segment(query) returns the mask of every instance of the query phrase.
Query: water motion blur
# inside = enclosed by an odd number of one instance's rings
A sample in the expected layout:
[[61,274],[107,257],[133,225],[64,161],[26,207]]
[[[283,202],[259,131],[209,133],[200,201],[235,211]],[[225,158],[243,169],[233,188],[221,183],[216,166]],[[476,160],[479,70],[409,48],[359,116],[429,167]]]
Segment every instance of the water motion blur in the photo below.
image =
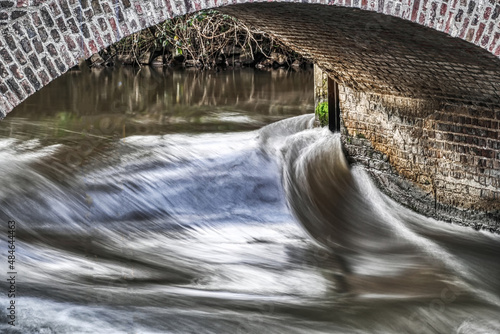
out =
[[[1,220],[16,220],[19,275],[18,323],[15,329],[3,322],[0,326],[5,333],[418,333],[500,333],[500,264],[498,260],[500,241],[498,236],[436,221],[410,211],[379,192],[361,166],[349,166],[343,154],[339,135],[314,126],[312,99],[312,77],[310,73],[256,72],[252,70],[218,74],[170,73],[71,73],[53,82],[54,92],[32,97],[26,105],[9,116],[0,127]],[[45,112],[30,109],[45,97]],[[65,89],[74,90],[71,99],[58,98]],[[139,89],[154,76],[152,89]],[[78,95],[83,86],[97,90]],[[119,113],[123,105],[134,114]],[[6,241],[2,238],[0,249],[7,250]],[[96,80],[91,86],[84,80]]]

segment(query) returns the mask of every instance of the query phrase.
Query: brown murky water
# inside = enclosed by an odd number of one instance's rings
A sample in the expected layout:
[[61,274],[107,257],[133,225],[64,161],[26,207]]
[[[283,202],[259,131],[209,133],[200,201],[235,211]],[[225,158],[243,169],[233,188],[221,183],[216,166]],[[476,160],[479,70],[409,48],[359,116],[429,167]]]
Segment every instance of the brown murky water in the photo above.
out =
[[148,134],[218,132],[253,130],[275,121],[295,115],[311,112],[313,108],[313,79],[310,71],[292,72],[281,70],[268,72],[245,69],[236,71],[206,72],[145,67],[141,68],[122,67],[115,69],[107,69],[82,72],[70,72],[51,83],[15,109],[5,120],[0,128],[0,135],[26,139],[35,138],[71,137],[70,131],[90,131],[89,126],[99,126],[99,130],[123,136],[138,134]]

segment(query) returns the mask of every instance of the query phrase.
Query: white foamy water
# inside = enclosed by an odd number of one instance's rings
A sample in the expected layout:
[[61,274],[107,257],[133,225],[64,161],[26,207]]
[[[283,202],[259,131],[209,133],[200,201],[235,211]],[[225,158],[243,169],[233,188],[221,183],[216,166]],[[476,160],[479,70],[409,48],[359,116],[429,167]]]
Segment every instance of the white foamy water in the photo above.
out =
[[[17,223],[16,251],[18,272],[17,325],[13,328],[4,322],[0,324],[1,333],[355,333],[500,333],[499,310],[500,240],[497,236],[429,219],[397,204],[378,190],[360,166],[349,166],[342,152],[339,135],[324,129],[312,129],[312,114],[284,120],[252,132],[132,136],[109,144],[106,151],[64,182],[55,181],[42,165],[33,163],[31,157],[45,157],[58,154],[59,146],[44,147],[38,143],[22,149],[9,139],[0,139],[1,155],[13,157],[0,162],[1,169],[9,172],[9,178],[25,180],[31,187],[14,186],[3,177],[0,191],[2,220],[15,219]],[[2,251],[2,271],[6,272],[6,252]],[[1,238],[0,249],[7,250],[6,238]],[[8,305],[7,296],[1,296],[0,305]],[[6,319],[6,308],[2,306],[2,319]],[[7,287],[4,279],[0,287],[5,292]],[[6,226],[2,224],[1,233],[6,236]]]

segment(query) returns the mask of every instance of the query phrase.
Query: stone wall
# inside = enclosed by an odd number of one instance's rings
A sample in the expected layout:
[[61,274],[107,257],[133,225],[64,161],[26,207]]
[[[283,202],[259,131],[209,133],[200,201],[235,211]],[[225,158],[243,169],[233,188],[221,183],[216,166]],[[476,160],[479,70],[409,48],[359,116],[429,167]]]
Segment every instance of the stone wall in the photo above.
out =
[[[500,228],[500,108],[471,106],[442,103],[426,100],[356,92],[349,88],[341,87],[340,92],[343,126],[343,138],[347,153],[354,162],[363,163],[389,195],[422,212],[445,220],[470,220],[489,228]],[[403,177],[398,180],[397,175]]]

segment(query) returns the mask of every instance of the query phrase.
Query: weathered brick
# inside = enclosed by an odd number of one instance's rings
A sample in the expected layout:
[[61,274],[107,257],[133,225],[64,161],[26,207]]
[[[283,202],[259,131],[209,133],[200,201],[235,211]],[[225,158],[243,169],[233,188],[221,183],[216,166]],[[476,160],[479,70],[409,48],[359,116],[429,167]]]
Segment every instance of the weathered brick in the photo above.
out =
[[89,9],[85,11],[84,14],[87,21],[91,21],[94,15],[92,10],[90,9]]
[[68,69],[69,68],[70,68],[75,65],[74,64],[71,58],[67,52],[64,48],[61,48],[60,53],[61,54],[64,61]]
[[68,4],[66,0],[59,0],[59,6],[61,7],[63,14],[64,12],[64,17],[67,18],[71,17],[71,12],[69,8]]
[[104,18],[99,18],[98,21],[101,31],[104,32],[107,30],[107,26],[106,21]]
[[24,39],[20,41],[21,46],[25,53],[27,53],[31,52],[32,48],[28,39]]
[[34,93],[34,89],[32,87],[29,83],[28,81],[24,80],[20,82],[20,83],[24,91],[27,95],[28,96]]
[[128,27],[124,21],[121,25],[120,23],[120,28],[122,32],[125,36],[127,36],[131,34],[128,28]]
[[42,25],[42,19],[41,21],[39,14],[37,12],[33,12],[35,13],[32,13],[32,20],[35,26],[38,27],[41,25]]
[[8,75],[7,71],[4,65],[0,62],[0,77],[3,78],[7,77]]
[[5,29],[3,32],[3,36],[10,50],[16,50],[17,48],[14,38],[10,32],[9,30]]
[[56,29],[52,29],[50,33],[52,38],[55,42],[60,42],[61,38],[60,34],[59,33]]
[[107,44],[109,45],[113,43],[113,40],[110,34],[105,34],[104,37],[104,39],[106,43]]
[[111,27],[111,29],[117,39],[119,38],[120,34],[118,30],[118,27],[114,18],[112,17],[110,18],[109,19],[109,23]]
[[46,47],[50,55],[54,57],[58,56],[58,53],[54,45],[51,43],[50,45],[49,43]]
[[19,22],[15,22],[12,26],[13,29],[16,35],[16,37],[24,37],[25,34]]
[[79,30],[77,25],[74,19],[72,18],[67,21],[67,22],[69,26],[72,33],[74,34],[79,33]]
[[76,7],[74,10],[74,16],[79,23],[83,23],[85,19],[84,18],[83,12],[81,7]]
[[83,54],[85,58],[89,58],[92,55],[88,49],[84,40],[81,36],[77,36],[76,38],[77,44],[83,52]]
[[55,1],[51,3],[50,4],[49,6],[52,12],[55,17],[59,16],[61,13],[61,12]]
[[26,30],[27,34],[30,39],[36,36],[36,34],[37,34],[35,29],[31,23],[25,21],[24,24],[24,26]]
[[43,8],[40,12],[42,19],[45,25],[49,27],[53,27],[54,26],[54,22],[50,14],[47,9]]
[[17,83],[14,79],[7,79],[6,82],[12,92],[16,95],[19,100],[23,100],[25,96],[23,92]]
[[137,24],[135,20],[132,20],[130,24],[131,28],[133,31],[137,31],[138,29],[138,28]]
[[470,1],[468,7],[467,14],[469,14],[469,15],[473,13],[474,9],[476,4],[475,1]]
[[67,46],[70,51],[72,51],[76,50],[76,45],[73,39],[69,36],[65,35],[64,38]]
[[111,14],[113,12],[111,8],[108,3],[103,3],[102,6],[103,9],[106,14]]
[[13,11],[11,15],[11,19],[14,20],[19,18],[27,14],[27,12],[26,11],[22,11],[16,10],[17,11]]
[[85,23],[80,26],[80,29],[85,38],[90,38],[90,34],[87,24],[86,25]]
[[[374,148],[367,147],[365,143],[352,139],[346,148],[352,159],[358,159],[360,145],[364,151],[374,149],[383,153],[390,152],[392,166],[404,177],[415,182],[424,189],[430,187],[420,180],[429,180],[433,178],[442,178],[442,181],[434,183],[438,189],[454,189],[454,195],[448,199],[439,197],[438,201],[450,205],[491,209],[491,202],[481,202],[476,199],[472,201],[467,189],[459,187],[452,182],[445,181],[448,175],[458,180],[467,179],[477,183],[475,187],[482,190],[481,186],[493,184],[496,179],[489,178],[489,171],[493,168],[494,150],[484,148],[497,140],[498,131],[487,130],[498,127],[498,121],[481,117],[487,116],[492,117],[491,110],[478,108],[449,105],[439,113],[435,113],[432,103],[427,107],[436,120],[441,120],[435,125],[431,122],[428,129],[415,127],[424,125],[411,117],[411,113],[417,105],[420,111],[427,109],[421,102],[414,101],[415,106],[408,105],[408,100],[402,101],[400,109],[394,107],[396,100],[380,95],[357,93],[349,90],[347,95],[341,95],[341,105],[346,136],[353,136],[361,131]],[[431,149],[425,160],[416,155],[411,159],[412,154],[423,151],[419,144]],[[465,111],[474,117],[458,116],[457,110]],[[471,175],[469,171],[469,166],[479,166],[478,170]],[[475,124],[476,127],[463,127],[464,123]],[[449,163],[453,163],[453,171],[449,173]],[[370,164],[370,168],[379,168],[377,164]],[[373,129],[376,126],[377,132],[361,129]],[[436,136],[432,135],[435,128],[438,132]],[[440,166],[438,170],[433,169],[436,165]],[[402,146],[399,141],[407,142]],[[395,113],[399,117],[390,117]],[[451,202],[458,200],[459,204]],[[376,153],[371,158],[375,159]],[[434,163],[432,159],[438,159]],[[380,168],[379,173],[384,171]]]
[[40,27],[39,29],[38,27],[38,33],[42,41],[42,42],[46,42],[48,38],[48,34],[44,27]]
[[67,30],[67,28],[63,18],[61,17],[60,17],[56,19],[56,22],[58,27],[61,32],[66,32]]
[[5,96],[0,95],[0,120],[3,119],[12,108],[12,107]]
[[[35,54],[31,54],[29,57],[29,59],[34,69],[39,69],[40,67],[40,63],[37,56]],[[30,69],[29,67],[25,69],[26,72],[26,69]]]
[[0,57],[1,55],[5,62],[5,63],[9,64],[10,63],[14,60],[13,59],[8,51],[4,48],[2,49],[0,49]]
[[39,77],[41,81],[44,86],[48,84],[50,81],[50,79],[47,73],[43,70],[38,73],[38,77]]
[[135,6],[136,12],[138,15],[142,15],[143,13],[142,7],[141,7],[140,3],[136,3]]
[[41,54],[44,50],[43,44],[36,38],[34,39],[33,40],[33,44],[37,53]]
[[58,75],[58,74],[51,60],[50,61],[47,57],[43,57],[42,60],[42,62],[52,78],[53,79],[55,79]]
[[0,8],[9,8],[14,6],[14,2],[12,1],[0,1]]
[[24,54],[19,50],[16,50],[14,53],[14,55],[16,59],[21,65],[25,65],[27,62],[27,61]]
[[96,45],[94,41],[91,41],[87,44],[89,44],[89,47],[92,54],[94,54],[98,52],[97,46]]
[[122,23],[125,19],[125,18],[122,11],[120,7],[115,7],[115,14],[119,23]]
[[499,17],[500,13],[500,4],[497,4],[495,7],[495,9],[492,16],[490,17],[494,20],[495,20]]
[[4,93],[8,92],[9,88],[2,82],[0,82],[0,94],[6,94]]
[[96,26],[92,24],[91,27],[91,29],[97,43],[101,49],[104,48],[104,44],[100,34]]
[[92,0],[91,3],[93,11],[97,14],[101,14],[103,11],[100,5],[98,0]]
[[56,58],[55,61],[57,67],[61,73],[64,73],[66,71],[66,67],[62,61],[58,58]]

